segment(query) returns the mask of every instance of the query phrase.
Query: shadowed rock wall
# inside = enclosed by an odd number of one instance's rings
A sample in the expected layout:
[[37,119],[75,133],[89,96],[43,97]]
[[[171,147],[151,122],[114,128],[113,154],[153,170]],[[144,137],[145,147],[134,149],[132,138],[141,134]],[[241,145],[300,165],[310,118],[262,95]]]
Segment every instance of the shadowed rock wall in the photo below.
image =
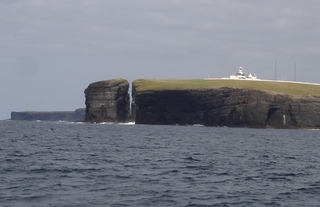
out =
[[224,87],[213,89],[172,90],[152,91],[136,91],[134,84],[133,86],[133,98],[132,109],[136,124],[190,125],[197,124],[201,124],[207,126],[225,126],[248,127],[296,128],[320,127],[320,97],[309,96],[307,97],[298,97],[261,91],[257,90]]
[[90,122],[128,122],[130,115],[130,98],[128,93],[129,85],[128,81],[123,79],[113,79],[111,80],[99,81],[91,84],[85,89],[84,94],[85,92],[86,116],[85,121]]

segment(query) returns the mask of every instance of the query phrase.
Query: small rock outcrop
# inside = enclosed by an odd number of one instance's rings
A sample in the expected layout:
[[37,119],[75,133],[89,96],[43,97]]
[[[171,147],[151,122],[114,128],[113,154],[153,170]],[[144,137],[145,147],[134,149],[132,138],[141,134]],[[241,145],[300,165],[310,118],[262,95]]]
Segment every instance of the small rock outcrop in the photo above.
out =
[[92,83],[85,89],[84,93],[85,93],[86,115],[85,122],[127,122],[130,117],[130,97],[128,92],[129,88],[129,82],[124,79],[112,79],[110,80],[100,81]]
[[240,127],[283,128],[320,128],[320,97],[314,96],[295,96],[257,90],[251,89],[222,87],[218,88],[202,89],[161,90],[137,91],[133,84],[133,98],[132,109],[136,124],[185,125],[190,125],[199,124],[207,126],[229,126]]
[[15,112],[16,111],[11,112],[11,120],[18,120],[33,121],[37,120],[46,121],[72,121],[70,122],[79,121],[83,121],[85,117],[85,108],[81,108],[74,111],[35,111]]

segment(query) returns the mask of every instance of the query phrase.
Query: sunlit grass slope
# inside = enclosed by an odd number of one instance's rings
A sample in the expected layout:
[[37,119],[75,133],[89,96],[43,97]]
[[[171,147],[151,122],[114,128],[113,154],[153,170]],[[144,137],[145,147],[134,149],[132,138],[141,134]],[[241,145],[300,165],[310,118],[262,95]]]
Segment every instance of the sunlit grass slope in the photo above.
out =
[[258,90],[267,91],[292,95],[303,95],[301,96],[310,95],[315,95],[320,94],[320,85],[305,84],[288,82],[266,81],[239,80],[222,79],[202,80],[193,79],[191,80],[174,80],[152,79],[139,79],[132,82],[135,86],[137,91],[162,90],[190,89],[203,89],[224,87],[241,88],[254,89]]

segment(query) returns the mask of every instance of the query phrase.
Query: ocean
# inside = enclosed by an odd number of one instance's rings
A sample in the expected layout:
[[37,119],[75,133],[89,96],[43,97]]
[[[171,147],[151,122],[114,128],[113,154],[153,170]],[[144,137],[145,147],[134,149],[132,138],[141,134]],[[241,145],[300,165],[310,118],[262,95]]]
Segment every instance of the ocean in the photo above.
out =
[[315,130],[262,129],[194,126],[167,126],[120,124],[91,124],[60,122],[0,121],[0,207],[54,206],[65,207],[96,206],[200,206],[320,206],[320,131]]

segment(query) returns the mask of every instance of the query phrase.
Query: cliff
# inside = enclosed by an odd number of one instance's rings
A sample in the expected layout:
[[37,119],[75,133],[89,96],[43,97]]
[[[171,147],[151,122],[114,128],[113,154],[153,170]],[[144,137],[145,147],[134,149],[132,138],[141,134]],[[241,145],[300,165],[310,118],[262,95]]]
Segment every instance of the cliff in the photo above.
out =
[[121,79],[113,79],[111,80],[100,81],[92,83],[85,89],[84,93],[85,93],[86,115],[85,122],[127,122],[130,117],[130,97],[128,92],[129,88],[129,84],[127,80]]
[[74,111],[36,111],[16,112],[11,112],[11,120],[20,120],[33,121],[37,120],[46,121],[83,121],[85,117],[85,110],[84,108],[82,109],[78,109]]
[[133,82],[133,101],[132,106],[136,124],[190,125],[199,124],[207,126],[223,126],[252,127],[293,128],[320,128],[320,87],[318,86],[307,86],[299,84],[275,83],[263,83],[256,81],[241,81],[225,82],[209,81],[205,83],[202,81],[197,82],[191,81],[185,83],[160,80],[138,80]]

